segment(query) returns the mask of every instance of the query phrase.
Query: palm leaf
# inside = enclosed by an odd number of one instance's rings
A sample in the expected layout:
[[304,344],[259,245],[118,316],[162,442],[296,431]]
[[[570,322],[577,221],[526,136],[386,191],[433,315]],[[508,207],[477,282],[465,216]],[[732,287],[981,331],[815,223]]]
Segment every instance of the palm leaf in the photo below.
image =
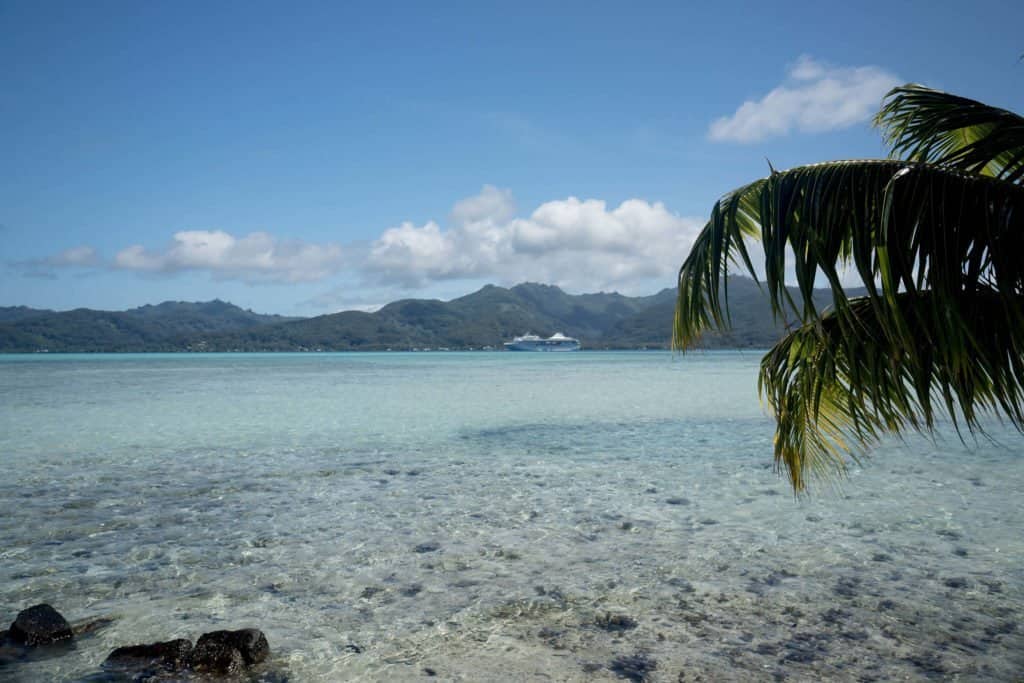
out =
[[[792,312],[800,325],[763,360],[760,387],[779,420],[775,456],[788,469],[794,489],[803,490],[808,474],[840,470],[855,447],[867,446],[884,433],[933,429],[937,410],[953,416],[956,424],[977,429],[979,413],[999,411],[1020,427],[1022,411],[1021,360],[1024,349],[1024,254],[1024,187],[1006,180],[922,162],[870,160],[825,163],[778,172],[727,195],[717,205],[681,269],[673,340],[677,349],[694,346],[705,329],[729,329],[727,279],[731,267],[759,278],[748,243],[760,239],[764,251],[763,278],[776,317]],[[829,283],[835,307],[827,315],[817,309],[812,292],[819,278]],[[848,267],[857,272],[868,294],[863,298],[849,299],[843,284]],[[785,285],[795,279],[796,296]]]
[[875,120],[890,146],[893,157],[948,166],[965,171],[990,175],[1014,182],[1020,182],[1024,176],[1024,118],[1012,112],[994,107],[966,98],[911,84],[890,91]]
[[[710,218],[680,270],[678,299],[673,339],[676,348],[691,348],[706,329],[725,330],[729,328],[727,279],[730,267],[743,269],[757,280],[759,276],[746,242],[760,239],[764,252],[764,280],[775,316],[783,317],[792,309],[801,323],[813,322],[820,316],[813,299],[813,288],[820,277],[831,287],[837,309],[848,305],[842,281],[850,267],[859,275],[873,303],[885,312],[887,336],[914,345],[902,308],[893,302],[897,292],[934,292],[933,305],[942,308],[952,305],[959,293],[987,285],[1008,293],[1020,292],[1024,283],[1024,261],[1016,257],[1024,248],[1024,187],[1006,181],[922,163],[890,160],[861,160],[824,163],[778,172],[727,195],[715,205]],[[801,296],[795,301],[785,286],[790,272]]]
[[855,300],[792,332],[767,354],[762,361],[759,386],[778,419],[774,453],[777,465],[786,469],[795,491],[803,491],[809,478],[844,471],[853,444],[869,445],[885,434],[911,429],[933,431],[940,415],[951,416],[956,426],[979,431],[982,415],[1001,414],[1019,429],[1024,428],[1024,324],[1019,316],[1020,302],[1007,306],[1008,297],[995,289],[985,288],[960,294],[952,311],[936,306],[931,293],[901,293],[893,297],[916,338],[944,340],[940,345],[922,343],[915,354],[890,337],[882,311],[867,297]]

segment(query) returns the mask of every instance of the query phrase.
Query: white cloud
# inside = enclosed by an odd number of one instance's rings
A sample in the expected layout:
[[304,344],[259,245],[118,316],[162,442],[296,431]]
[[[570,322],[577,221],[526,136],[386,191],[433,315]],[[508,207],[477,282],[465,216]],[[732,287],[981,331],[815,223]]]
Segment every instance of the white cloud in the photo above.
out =
[[57,267],[68,266],[73,266],[86,267],[98,265],[100,261],[99,257],[94,247],[83,245],[66,249],[43,260],[39,265],[45,265]]
[[174,233],[172,243],[161,250],[151,250],[139,245],[130,246],[119,251],[113,259],[113,267],[126,270],[167,273],[188,270],[205,270],[222,279],[239,279],[249,281],[291,282],[316,281],[336,272],[342,267],[342,248],[333,244],[313,244],[295,240],[281,240],[266,232],[253,232],[239,238],[223,231],[190,230]]
[[880,68],[872,66],[852,67],[837,67],[803,56],[789,69],[787,81],[758,100],[747,100],[732,115],[717,119],[710,125],[709,138],[714,141],[749,143],[788,134],[794,130],[802,132],[818,132],[845,128],[866,120],[876,111],[886,93],[901,82],[897,76]]
[[120,249],[112,258],[102,259],[91,246],[76,247],[35,263],[52,276],[55,266],[97,267],[141,273],[207,272],[217,279],[285,283],[321,281],[334,275],[347,283],[305,303],[318,307],[348,306],[369,310],[400,295],[397,290],[426,287],[433,291],[457,291],[471,283],[489,282],[510,285],[529,280],[560,285],[576,292],[615,289],[628,293],[647,293],[674,283],[675,275],[705,221],[672,213],[663,203],[630,198],[613,207],[602,200],[568,197],[543,203],[526,216],[518,215],[511,191],[487,185],[478,194],[455,202],[446,224],[405,222],[386,230],[369,243],[333,244],[283,240],[263,231],[237,236],[221,230],[189,230],[177,232],[163,249],[136,244]]
[[500,189],[490,185],[484,185],[480,193],[474,196],[457,201],[451,210],[450,218],[455,225],[464,225],[488,220],[501,221],[507,220],[515,214],[517,208],[510,189]]
[[533,280],[583,290],[614,288],[628,290],[657,279],[669,286],[704,221],[674,215],[662,204],[632,198],[611,209],[604,200],[571,198],[543,203],[527,218],[513,217],[511,192],[485,186],[479,195],[457,202],[452,212],[453,224],[448,230],[431,221],[420,226],[407,222],[385,231],[371,246],[364,267],[374,281],[396,283],[406,287],[419,287],[432,282],[460,279],[485,279],[507,284]]
[[17,261],[10,264],[24,275],[28,277],[47,279],[56,279],[56,270],[63,268],[92,268],[101,266],[102,262],[96,250],[92,246],[83,245],[65,249],[55,254],[43,258]]

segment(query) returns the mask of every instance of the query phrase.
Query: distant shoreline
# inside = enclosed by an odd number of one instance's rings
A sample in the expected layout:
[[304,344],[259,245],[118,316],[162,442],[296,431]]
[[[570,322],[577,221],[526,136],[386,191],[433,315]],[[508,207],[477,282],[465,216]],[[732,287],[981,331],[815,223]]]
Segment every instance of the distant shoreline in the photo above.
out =
[[[676,289],[668,288],[649,296],[630,297],[614,293],[571,295],[551,285],[525,283],[509,288],[488,285],[478,291],[450,301],[407,299],[392,302],[373,313],[350,311],[307,318],[290,318],[255,313],[221,300],[202,302],[169,301],[122,311],[79,309],[60,312],[22,307],[0,307],[0,353],[138,353],[269,352],[462,351],[501,350],[502,344],[524,334],[534,334],[546,338],[558,332],[580,341],[583,350],[669,350],[677,299]],[[705,339],[707,348],[763,348],[772,346],[787,333],[784,324],[773,315],[769,296],[750,279],[730,278],[729,293],[731,328],[728,333],[710,332]],[[830,296],[824,291],[818,298],[826,304]]]
[[[317,350],[313,351],[293,350],[195,351],[176,350],[160,351],[80,351],[36,352],[26,351],[0,352],[0,357],[27,357],[52,358],[68,356],[156,356],[160,355],[193,356],[292,355],[359,355],[363,354],[418,355],[456,355],[479,354],[508,355],[517,357],[554,356],[571,358],[574,354],[621,353],[625,354],[644,353],[666,353],[676,355],[685,355],[680,351],[674,351],[669,348],[625,349],[610,349],[581,349],[575,352],[564,353],[524,352],[511,352],[501,349],[484,350],[480,349],[422,350]],[[687,350],[684,354],[729,353],[743,352],[762,353],[767,351],[767,347],[714,347]]]

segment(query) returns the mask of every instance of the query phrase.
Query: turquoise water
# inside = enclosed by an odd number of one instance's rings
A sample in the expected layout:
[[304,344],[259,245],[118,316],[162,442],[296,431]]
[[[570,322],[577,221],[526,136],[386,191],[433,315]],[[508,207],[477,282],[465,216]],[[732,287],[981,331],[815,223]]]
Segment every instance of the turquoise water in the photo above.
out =
[[94,680],[106,653],[119,645],[196,636],[211,629],[256,626],[267,632],[275,657],[256,677],[268,680],[426,680],[428,668],[442,680],[611,680],[645,671],[648,680],[921,679],[1011,680],[1024,669],[1024,505],[1024,440],[996,427],[991,439],[965,445],[953,438],[884,444],[838,488],[819,489],[811,499],[796,501],[771,466],[772,423],[756,399],[757,353],[587,353],[575,354],[247,354],[0,357],[0,622],[35,602],[51,602],[73,622],[109,616],[115,621],[58,656],[0,669],[0,680]]

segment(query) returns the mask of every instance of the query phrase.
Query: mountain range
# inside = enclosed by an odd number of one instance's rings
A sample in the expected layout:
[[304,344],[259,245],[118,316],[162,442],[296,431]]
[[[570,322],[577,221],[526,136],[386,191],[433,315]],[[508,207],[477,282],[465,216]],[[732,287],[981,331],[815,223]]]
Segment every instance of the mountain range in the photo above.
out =
[[[22,307],[0,307],[0,352],[318,351],[327,351],[501,348],[502,342],[529,331],[546,336],[558,331],[580,339],[584,349],[664,349],[670,346],[676,291],[668,288],[650,296],[631,297],[613,293],[571,295],[552,285],[525,283],[509,288],[488,285],[471,294],[450,301],[407,299],[393,302],[374,312],[348,311],[308,318],[258,314],[219,300],[207,302],[166,302],[123,311],[82,309],[60,312]],[[773,319],[766,294],[749,278],[730,278],[729,294],[733,328],[728,334],[709,334],[703,342],[709,348],[768,347],[784,334],[784,325]],[[828,301],[828,293],[822,289],[820,300]]]

